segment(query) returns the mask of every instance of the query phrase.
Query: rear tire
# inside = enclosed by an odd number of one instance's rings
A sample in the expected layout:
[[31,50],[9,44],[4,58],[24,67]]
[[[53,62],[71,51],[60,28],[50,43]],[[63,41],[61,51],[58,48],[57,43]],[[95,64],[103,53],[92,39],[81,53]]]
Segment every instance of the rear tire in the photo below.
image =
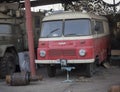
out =
[[6,52],[3,58],[1,58],[0,65],[0,76],[1,78],[5,78],[6,75],[9,75],[15,72],[16,66],[16,62],[15,64],[16,59],[16,55],[15,55],[12,53],[7,52],[7,54]]
[[92,77],[94,73],[95,69],[94,71],[94,63],[88,63],[90,64],[86,64],[86,77]]
[[49,77],[55,77],[56,73],[56,68],[57,67],[53,66],[48,65],[47,68],[47,73]]

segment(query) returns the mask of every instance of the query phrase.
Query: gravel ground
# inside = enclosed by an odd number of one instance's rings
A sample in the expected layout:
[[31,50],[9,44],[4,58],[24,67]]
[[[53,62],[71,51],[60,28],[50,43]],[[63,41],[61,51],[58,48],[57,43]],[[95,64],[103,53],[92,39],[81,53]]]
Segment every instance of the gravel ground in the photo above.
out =
[[46,73],[46,69],[43,67],[38,70],[39,74],[42,74],[44,78],[43,79],[42,81],[32,82],[31,81],[30,85],[24,86],[10,86],[6,84],[4,80],[0,80],[0,92],[108,92],[109,88],[113,85],[120,85],[120,67],[114,66],[112,66],[108,69],[101,67],[99,67],[97,72],[96,72],[92,78],[85,78],[80,74],[79,70],[75,70],[71,72],[70,80],[71,79],[74,81],[71,83],[66,83],[62,82],[66,79],[66,72],[64,71],[57,71],[57,73],[56,77],[52,78],[49,78]]

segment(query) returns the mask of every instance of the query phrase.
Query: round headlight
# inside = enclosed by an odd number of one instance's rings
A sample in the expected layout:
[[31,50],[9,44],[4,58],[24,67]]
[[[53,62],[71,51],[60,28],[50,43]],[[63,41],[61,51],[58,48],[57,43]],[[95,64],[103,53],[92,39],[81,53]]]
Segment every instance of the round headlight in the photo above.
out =
[[81,56],[85,56],[86,54],[86,50],[82,49],[80,50],[79,51],[79,55]]
[[41,50],[40,52],[40,56],[43,57],[45,57],[46,53],[44,50]]

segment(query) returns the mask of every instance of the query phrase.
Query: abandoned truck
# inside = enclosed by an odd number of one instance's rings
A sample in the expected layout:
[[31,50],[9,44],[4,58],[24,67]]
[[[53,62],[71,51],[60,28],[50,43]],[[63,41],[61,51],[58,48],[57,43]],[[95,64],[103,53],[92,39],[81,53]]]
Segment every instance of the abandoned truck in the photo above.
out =
[[[16,69],[20,70],[18,69],[19,63],[19,58],[18,53],[28,50],[27,35],[25,25],[25,17],[23,16],[18,18],[14,16],[9,16],[6,14],[0,13],[0,77],[3,78],[6,76],[4,75],[10,74],[16,71]],[[35,48],[37,47],[38,39],[39,35],[38,35],[40,31],[40,23],[41,19],[43,16],[43,14],[41,13],[32,13],[33,19],[33,29],[34,40]]]
[[91,77],[93,74],[95,69],[95,65],[98,64],[100,64],[107,59],[108,54],[110,49],[109,40],[109,31],[108,20],[104,17],[96,15],[86,13],[74,12],[62,12],[64,13],[54,14],[50,15],[45,17],[43,20],[40,38],[39,37],[39,42],[37,52],[37,60],[34,61],[39,64],[43,64],[47,65],[48,76],[50,77],[54,77],[56,72],[56,68],[62,63],[68,66],[78,65],[82,64],[86,66],[84,70],[84,71],[86,74],[86,76]]

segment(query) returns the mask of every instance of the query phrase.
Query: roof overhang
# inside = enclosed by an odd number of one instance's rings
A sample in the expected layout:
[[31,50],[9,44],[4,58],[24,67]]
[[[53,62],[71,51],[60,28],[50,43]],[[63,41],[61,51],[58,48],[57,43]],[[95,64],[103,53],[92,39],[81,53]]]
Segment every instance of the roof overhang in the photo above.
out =
[[[74,1],[79,1],[77,0],[30,0],[31,4],[31,8],[32,7],[44,5],[55,4],[60,3],[64,3]],[[24,6],[24,4],[25,0],[0,0],[0,3],[7,2],[7,3],[20,2],[20,3],[22,6],[23,8]]]

